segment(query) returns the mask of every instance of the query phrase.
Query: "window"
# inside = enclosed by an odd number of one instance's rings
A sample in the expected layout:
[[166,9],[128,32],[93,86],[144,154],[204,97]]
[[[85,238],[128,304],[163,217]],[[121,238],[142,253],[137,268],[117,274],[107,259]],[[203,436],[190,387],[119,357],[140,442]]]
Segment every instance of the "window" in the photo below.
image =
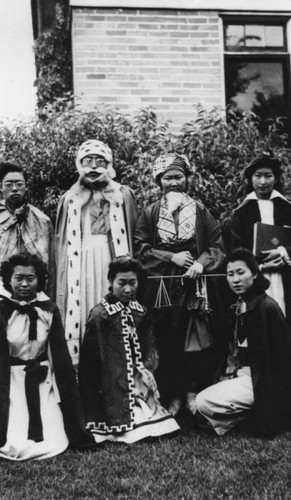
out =
[[257,114],[263,120],[262,129],[266,128],[269,118],[282,117],[282,130],[290,134],[290,104],[289,100],[290,78],[289,56],[287,52],[286,31],[286,20],[275,21],[271,22],[267,20],[242,22],[241,17],[240,20],[230,19],[224,19],[225,76],[226,86],[226,103],[238,112],[251,111]]
[[225,23],[225,47],[226,51],[256,50],[260,49],[264,50],[268,49],[273,50],[286,50],[285,31],[285,25],[275,24],[243,24]]

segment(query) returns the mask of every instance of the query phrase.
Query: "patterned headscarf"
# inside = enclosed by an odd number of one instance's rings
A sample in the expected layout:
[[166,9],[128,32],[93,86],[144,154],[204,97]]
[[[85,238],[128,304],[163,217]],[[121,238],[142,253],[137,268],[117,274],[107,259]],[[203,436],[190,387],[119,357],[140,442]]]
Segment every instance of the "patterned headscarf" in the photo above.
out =
[[193,173],[193,169],[191,167],[188,159],[185,155],[181,155],[174,153],[164,154],[158,157],[155,161],[153,165],[153,176],[155,181],[157,181],[160,175],[164,174],[167,171],[171,169],[178,169],[182,170],[185,175],[187,176]]
[[113,158],[111,149],[104,143],[100,141],[96,140],[87,140],[81,145],[78,151],[76,161],[76,166],[80,175],[82,171],[82,166],[81,162],[86,156],[94,154],[94,155],[98,155],[104,158],[107,163],[107,170],[109,175],[112,179],[116,177],[115,171],[113,167]]

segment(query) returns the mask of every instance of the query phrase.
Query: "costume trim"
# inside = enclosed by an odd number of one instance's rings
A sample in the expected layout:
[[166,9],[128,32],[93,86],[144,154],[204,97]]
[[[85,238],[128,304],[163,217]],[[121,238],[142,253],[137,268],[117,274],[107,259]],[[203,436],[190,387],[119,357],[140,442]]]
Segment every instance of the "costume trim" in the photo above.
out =
[[[187,241],[195,236],[196,220],[196,202],[185,193],[178,193],[180,197],[179,203],[174,210],[170,208],[169,203],[168,196],[175,193],[168,193],[168,195],[164,196],[161,200],[159,215],[157,226],[159,235],[162,241],[166,243],[172,242]],[[178,210],[179,220],[178,228],[176,228],[175,221],[172,213],[176,210]]]
[[[255,191],[253,191],[249,193],[235,210],[236,211],[246,204],[250,201],[258,201],[257,195],[256,195]],[[273,190],[269,199],[270,200],[272,201],[277,198],[280,198],[286,202],[290,204],[291,204],[290,199],[289,201],[286,197],[276,190]]]
[[[130,413],[129,420],[129,424],[123,424],[119,426],[108,426],[106,422],[88,422],[86,428],[92,432],[104,434],[131,431],[134,427],[135,386],[134,375],[134,368],[145,374],[148,378],[150,377],[149,372],[144,366],[142,360],[142,355],[135,325],[131,310],[136,310],[140,312],[144,312],[143,306],[136,301],[130,301],[129,305],[126,305],[119,301],[115,303],[111,304],[104,298],[101,301],[101,303],[110,317],[116,314],[121,314],[121,332],[123,339],[125,351],[126,365],[126,369],[129,392],[129,409]],[[158,395],[156,384],[153,384],[153,392]],[[132,351],[134,351],[134,365],[133,360]]]
[[[81,300],[81,269],[82,247],[81,224],[81,214],[82,208],[88,200],[87,189],[83,195],[83,189],[78,190],[76,185],[71,191],[68,208],[67,245],[68,267],[67,280],[68,290],[67,309],[65,321],[65,327],[66,337],[70,354],[74,365],[78,366],[81,334],[81,312],[80,308]],[[110,185],[100,192],[100,199],[105,198],[110,204],[109,219],[110,217],[110,235],[112,239],[113,248],[115,256],[121,256],[129,253],[129,247],[123,209],[123,196],[120,190],[121,185],[111,180]],[[74,192],[76,196],[71,196]]]

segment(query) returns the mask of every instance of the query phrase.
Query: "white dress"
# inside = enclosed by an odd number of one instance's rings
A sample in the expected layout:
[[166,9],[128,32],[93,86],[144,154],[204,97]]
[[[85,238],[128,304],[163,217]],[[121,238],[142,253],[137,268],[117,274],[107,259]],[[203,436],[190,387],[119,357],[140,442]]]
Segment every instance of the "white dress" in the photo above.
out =
[[[286,316],[286,307],[285,303],[284,290],[282,276],[280,272],[269,272],[263,271],[263,275],[270,281],[270,285],[266,292],[270,297],[277,301],[284,315]],[[271,197],[269,200],[258,200],[258,205],[261,217],[261,222],[267,224],[274,225],[274,205]]]
[[[36,307],[38,315],[37,324],[37,340],[29,340],[29,329],[30,321],[28,315],[15,309],[8,321],[7,330],[7,337],[9,345],[9,353],[12,358],[17,358],[17,362],[22,364],[12,364],[10,371],[10,400],[7,439],[5,445],[0,448],[0,457],[12,460],[39,459],[49,458],[63,452],[68,446],[68,439],[65,432],[62,413],[59,404],[59,396],[49,357],[48,337],[52,319],[52,313]],[[47,374],[44,380],[39,383],[40,409],[43,437],[42,441],[37,442],[28,438],[29,416],[25,385],[26,371],[24,370],[28,361],[39,357],[41,355],[49,358],[39,363],[43,366],[47,366]],[[34,300],[43,301],[49,298],[41,291]],[[27,302],[19,302],[23,306]]]

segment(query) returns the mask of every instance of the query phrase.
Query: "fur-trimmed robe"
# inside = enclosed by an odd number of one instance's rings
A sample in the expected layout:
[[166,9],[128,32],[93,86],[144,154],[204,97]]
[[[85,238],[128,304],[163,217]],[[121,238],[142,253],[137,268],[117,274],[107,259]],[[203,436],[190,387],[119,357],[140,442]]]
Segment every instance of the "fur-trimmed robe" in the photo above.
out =
[[[79,181],[70,188],[70,190],[61,197],[58,207],[56,225],[56,267],[57,271],[56,276],[56,302],[60,310],[63,323],[65,324],[68,292],[68,255],[67,251],[68,243],[67,237],[68,217],[68,208],[71,198],[77,195],[82,196],[82,190],[79,186]],[[125,221],[129,243],[129,248],[132,252],[132,236],[137,216],[137,209],[135,199],[133,193],[129,187],[122,185],[120,189],[123,196],[124,202],[123,208]]]

